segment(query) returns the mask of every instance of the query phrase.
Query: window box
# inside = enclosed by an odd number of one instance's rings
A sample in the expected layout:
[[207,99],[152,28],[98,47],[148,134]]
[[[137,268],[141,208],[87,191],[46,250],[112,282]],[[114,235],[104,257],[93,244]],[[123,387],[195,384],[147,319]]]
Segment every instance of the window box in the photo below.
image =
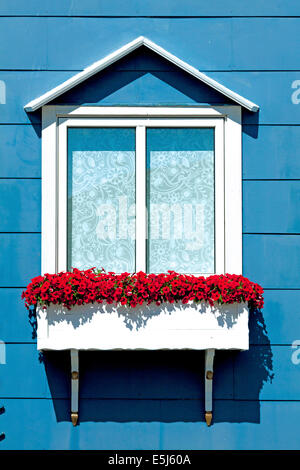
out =
[[46,310],[38,306],[37,313],[38,330],[37,345],[39,350],[61,350],[66,349],[89,350],[126,350],[143,349],[147,350],[166,349],[192,349],[196,350],[211,349],[232,349],[247,350],[249,346],[248,323],[248,303],[237,303],[210,306],[208,302],[195,303],[191,302],[187,304],[177,303],[171,304],[163,303],[159,306],[153,304],[134,307],[99,304],[75,305],[69,310],[61,305],[49,305]]
[[32,305],[37,305],[37,346],[39,350],[59,350],[70,349],[71,357],[71,419],[75,426],[78,419],[79,387],[79,350],[135,350],[182,349],[205,350],[205,417],[207,424],[211,425],[212,415],[212,392],[213,362],[216,349],[233,349],[246,350],[249,346],[248,321],[249,306],[263,308],[263,289],[257,284],[242,276],[229,274],[205,277],[181,275],[173,271],[156,275],[140,272],[133,274],[125,272],[121,274],[96,270],[93,268],[83,271],[75,269],[71,272],[62,272],[33,278],[22,295],[28,308]]

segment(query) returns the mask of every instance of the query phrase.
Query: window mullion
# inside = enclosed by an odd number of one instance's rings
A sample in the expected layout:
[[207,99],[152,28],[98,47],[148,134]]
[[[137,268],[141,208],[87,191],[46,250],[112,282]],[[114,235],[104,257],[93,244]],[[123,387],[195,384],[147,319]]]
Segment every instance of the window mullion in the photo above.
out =
[[145,126],[137,126],[136,129],[136,271],[146,271],[146,198],[146,130]]
[[58,242],[57,265],[57,270],[62,271],[67,270],[67,179],[68,175],[67,166],[67,127],[66,123],[61,123],[59,127],[58,152],[58,207],[57,209],[58,213]]
[[221,274],[225,273],[225,196],[224,173],[224,124],[223,120],[217,123],[215,127],[215,270],[216,274]]

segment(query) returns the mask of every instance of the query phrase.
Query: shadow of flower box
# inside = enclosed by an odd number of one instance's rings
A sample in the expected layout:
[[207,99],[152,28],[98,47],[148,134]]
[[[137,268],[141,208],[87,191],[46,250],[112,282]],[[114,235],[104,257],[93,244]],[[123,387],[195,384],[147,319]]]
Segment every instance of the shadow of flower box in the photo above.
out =
[[148,350],[167,349],[236,349],[245,350],[249,348],[248,303],[237,303],[220,305],[216,303],[212,306],[207,302],[198,303],[190,302],[186,304],[165,302],[158,306],[154,303],[135,307],[107,304],[97,304],[75,305],[69,310],[61,305],[50,305],[45,309],[37,307],[37,345],[39,350],[61,350],[65,349],[90,350],[118,350],[144,349]]

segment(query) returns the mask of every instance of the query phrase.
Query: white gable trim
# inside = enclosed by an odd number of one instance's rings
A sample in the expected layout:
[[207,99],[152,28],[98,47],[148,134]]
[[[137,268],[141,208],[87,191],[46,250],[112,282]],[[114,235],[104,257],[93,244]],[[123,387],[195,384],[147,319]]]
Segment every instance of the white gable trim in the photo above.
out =
[[24,106],[25,111],[32,112],[45,105],[55,98],[59,96],[120,59],[141,46],[145,46],[150,49],[193,76],[249,110],[254,112],[258,111],[259,106],[231,90],[199,71],[195,68],[170,53],[145,37],[141,36],[129,43],[83,70],[61,84],[35,99],[31,101]]

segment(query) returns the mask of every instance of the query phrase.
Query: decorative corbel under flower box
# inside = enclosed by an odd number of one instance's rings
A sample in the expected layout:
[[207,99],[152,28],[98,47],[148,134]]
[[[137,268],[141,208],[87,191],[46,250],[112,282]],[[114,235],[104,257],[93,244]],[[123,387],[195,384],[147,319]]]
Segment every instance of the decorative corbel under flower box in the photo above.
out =
[[93,268],[85,271],[75,270],[53,274],[48,274],[34,278],[22,295],[27,306],[36,305],[37,317],[37,345],[39,350],[71,350],[71,420],[75,426],[78,418],[79,384],[79,350],[143,350],[182,349],[205,350],[205,418],[208,426],[212,422],[212,388],[214,355],[216,350],[226,349],[245,350],[249,348],[248,314],[250,306],[263,308],[263,288],[240,275],[229,274],[204,277],[180,274],[170,271],[164,274],[126,273],[118,274],[99,271]]
[[77,424],[78,414],[79,370],[79,350],[135,350],[182,349],[205,350],[205,419],[209,426],[212,419],[212,396],[213,362],[216,349],[231,349],[246,350],[249,346],[248,321],[248,308],[246,303],[239,303],[210,306],[206,301],[198,304],[193,303],[183,304],[179,303],[173,304],[164,303],[159,306],[153,304],[134,307],[109,305],[104,303],[100,305],[90,304],[73,307],[69,310],[59,305],[51,305],[44,309],[40,307],[37,310],[37,345],[39,350],[71,350],[71,416],[73,424]]

